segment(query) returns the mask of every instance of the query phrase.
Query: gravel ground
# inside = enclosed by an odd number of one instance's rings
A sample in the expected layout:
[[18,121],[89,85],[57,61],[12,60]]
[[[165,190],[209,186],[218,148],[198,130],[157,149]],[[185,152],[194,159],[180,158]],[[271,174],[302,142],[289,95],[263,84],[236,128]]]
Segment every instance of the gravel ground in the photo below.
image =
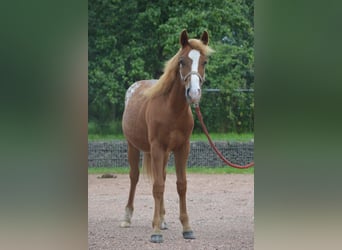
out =
[[129,188],[129,175],[114,175],[114,178],[103,179],[97,178],[101,175],[88,175],[88,241],[89,249],[121,249],[125,250],[134,249],[215,249],[253,249],[254,241],[254,175],[246,174],[223,174],[219,175],[193,174],[187,174],[188,183],[187,202],[190,223],[197,239],[193,240],[184,240],[181,233],[182,228],[178,218],[179,210],[178,195],[176,191],[176,175],[168,174],[166,181],[165,194],[166,220],[169,229],[163,232],[164,242],[160,244],[150,243],[149,241],[152,230],[153,202],[151,182],[144,175],[140,176],[135,199],[135,209],[132,220],[131,228],[120,228],[119,225],[124,215],[124,209],[127,201]]

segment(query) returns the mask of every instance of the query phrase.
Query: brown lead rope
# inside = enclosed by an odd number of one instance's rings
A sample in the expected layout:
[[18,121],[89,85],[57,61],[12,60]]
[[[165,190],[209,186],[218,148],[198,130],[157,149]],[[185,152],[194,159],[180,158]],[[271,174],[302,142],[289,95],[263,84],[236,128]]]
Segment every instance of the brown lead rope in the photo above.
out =
[[234,168],[243,169],[249,168],[253,166],[254,166],[254,162],[249,163],[246,165],[238,165],[231,162],[225,158],[222,154],[217,148],[212,141],[210,137],[207,129],[203,121],[203,119],[202,115],[200,111],[199,104],[195,105],[195,110],[199,120],[202,126],[202,128],[204,132],[207,137],[209,142],[213,149],[222,160],[224,163]]

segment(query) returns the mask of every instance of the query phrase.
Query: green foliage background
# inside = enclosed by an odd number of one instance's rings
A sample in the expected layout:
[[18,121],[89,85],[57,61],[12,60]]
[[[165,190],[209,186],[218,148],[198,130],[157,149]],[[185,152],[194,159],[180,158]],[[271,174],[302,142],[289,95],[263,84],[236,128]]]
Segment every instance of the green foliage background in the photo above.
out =
[[[201,109],[209,130],[213,132],[254,132],[254,92],[242,92],[237,89],[254,89],[254,0],[220,0],[182,1],[162,0],[154,1],[120,0],[90,0],[88,4],[88,56],[89,62],[88,69],[89,79],[88,96],[89,120],[97,125],[100,131],[105,129],[112,122],[119,124],[123,113],[125,91],[135,81],[144,79],[159,78],[162,73],[164,63],[179,50],[179,36],[182,29],[187,29],[190,37],[197,38],[202,34],[203,30],[208,30],[210,37],[210,46],[216,51],[211,57],[206,70],[206,81],[203,88],[220,89],[220,92],[204,92],[201,102]],[[200,131],[200,127],[197,120],[194,129]],[[117,126],[118,134],[121,126]]]

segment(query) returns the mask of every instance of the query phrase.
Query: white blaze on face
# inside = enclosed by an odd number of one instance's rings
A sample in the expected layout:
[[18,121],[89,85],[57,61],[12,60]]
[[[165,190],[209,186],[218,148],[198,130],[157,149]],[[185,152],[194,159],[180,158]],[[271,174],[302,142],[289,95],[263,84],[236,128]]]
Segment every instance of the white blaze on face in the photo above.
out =
[[[192,74],[191,77],[191,87],[189,93],[189,94],[193,102],[199,101],[201,95],[200,80],[198,76],[194,74]],[[197,72],[198,74],[198,69],[200,56],[200,52],[197,50],[192,49],[189,53],[188,55],[190,59],[192,59],[191,71],[193,72]]]

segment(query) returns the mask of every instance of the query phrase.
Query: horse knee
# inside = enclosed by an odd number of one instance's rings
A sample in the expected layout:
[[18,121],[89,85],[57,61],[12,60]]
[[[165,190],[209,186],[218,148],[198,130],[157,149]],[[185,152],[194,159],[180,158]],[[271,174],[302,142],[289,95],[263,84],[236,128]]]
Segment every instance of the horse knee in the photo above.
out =
[[179,217],[179,221],[180,220],[182,224],[187,223],[189,219],[187,213],[181,213]]
[[153,184],[153,194],[154,196],[158,196],[158,198],[161,198],[164,192],[165,186],[164,184]]
[[186,180],[184,181],[177,181],[177,191],[179,194],[183,194],[186,193],[187,188],[187,184]]

